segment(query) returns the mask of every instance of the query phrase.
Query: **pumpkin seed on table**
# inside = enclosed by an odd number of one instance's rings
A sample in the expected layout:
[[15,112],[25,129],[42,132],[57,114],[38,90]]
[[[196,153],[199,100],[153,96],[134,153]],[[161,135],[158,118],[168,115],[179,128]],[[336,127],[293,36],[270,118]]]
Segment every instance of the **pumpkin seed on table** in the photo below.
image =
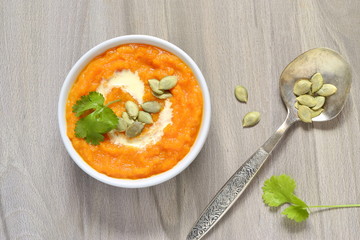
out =
[[136,119],[138,115],[139,109],[138,105],[135,103],[131,101],[128,101],[125,103],[125,107],[128,114],[132,119]]
[[165,99],[169,98],[173,96],[169,91],[164,91],[164,93],[162,94],[157,94],[154,92],[152,92],[153,95],[159,99]]
[[299,104],[298,112],[298,116],[303,122],[310,123],[312,122],[312,111],[308,106],[300,105]]
[[330,84],[323,84],[323,85],[316,93],[319,95],[326,97],[333,95],[337,90],[337,89],[334,85]]
[[307,93],[311,90],[311,86],[312,84],[309,80],[305,79],[299,79],[295,84],[293,90],[294,94],[299,96]]
[[145,111],[149,113],[156,113],[160,111],[161,110],[161,106],[159,102],[155,101],[150,101],[146,102],[141,105],[144,111]]
[[118,118],[118,122],[117,129],[119,132],[123,132],[127,129],[128,125],[126,121],[122,118]]
[[302,95],[296,98],[296,100],[302,105],[308,106],[309,107],[313,107],[315,106],[317,102],[313,96],[307,95]]
[[248,93],[246,88],[240,85],[239,85],[235,87],[235,97],[236,97],[238,101],[246,103],[248,100]]
[[315,110],[311,110],[311,117],[314,118],[320,115],[324,110],[325,109],[320,108],[320,109],[313,111]]
[[135,137],[141,134],[142,131],[144,127],[144,123],[143,123],[136,121],[132,123],[127,129],[125,133],[127,137],[131,137],[129,138]]
[[311,110],[317,110],[319,109],[324,105],[325,101],[325,97],[321,96],[316,96],[318,97],[315,97],[316,102],[317,102],[315,106],[311,108],[313,109]]
[[313,94],[314,93],[318,91],[323,85],[323,78],[321,74],[319,73],[315,73],[311,78],[310,80],[312,84],[311,86],[311,90]]
[[259,112],[253,111],[248,113],[244,116],[242,123],[244,128],[245,127],[251,127],[256,125],[260,120],[260,116],[261,114]]
[[159,80],[155,79],[149,79],[148,82],[150,87],[153,92],[160,95],[164,93],[164,91],[159,89],[159,82],[160,84]]
[[178,81],[178,80],[177,76],[168,76],[163,78],[162,78],[159,83],[159,89],[162,90],[169,90],[176,86],[176,85]]
[[296,101],[294,105],[294,106],[297,110],[299,106],[299,103]]
[[123,112],[122,115],[122,117],[127,124],[127,125],[131,125],[134,121],[134,120],[130,118],[127,112]]
[[138,118],[136,119],[140,122],[147,124],[152,124],[153,122],[153,120],[151,114],[148,113],[143,111],[139,111]]

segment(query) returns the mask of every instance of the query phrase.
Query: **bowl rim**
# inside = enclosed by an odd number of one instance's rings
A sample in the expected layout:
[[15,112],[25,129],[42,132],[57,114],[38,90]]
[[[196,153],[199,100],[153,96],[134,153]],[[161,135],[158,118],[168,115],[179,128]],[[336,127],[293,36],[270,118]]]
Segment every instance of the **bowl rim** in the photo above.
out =
[[[58,105],[58,120],[61,137],[67,151],[75,163],[86,173],[99,181],[113,186],[127,188],[140,188],[153,186],[164,182],[176,176],[188,167],[197,156],[205,142],[209,131],[211,116],[211,104],[209,91],[204,76],[199,68],[192,58],[181,49],[175,45],[165,40],[153,36],[145,35],[124,35],[107,40],[97,45],[89,50],[73,65],[66,78],[61,88]],[[80,73],[88,64],[93,59],[97,56],[114,47],[129,43],[146,44],[161,48],[177,56],[191,68],[200,86],[203,97],[203,111],[202,122],[196,139],[188,154],[172,168],[162,173],[145,178],[139,179],[128,179],[114,178],[101,173],[92,168],[77,152],[74,148],[67,134],[66,123],[66,103],[70,89]]]

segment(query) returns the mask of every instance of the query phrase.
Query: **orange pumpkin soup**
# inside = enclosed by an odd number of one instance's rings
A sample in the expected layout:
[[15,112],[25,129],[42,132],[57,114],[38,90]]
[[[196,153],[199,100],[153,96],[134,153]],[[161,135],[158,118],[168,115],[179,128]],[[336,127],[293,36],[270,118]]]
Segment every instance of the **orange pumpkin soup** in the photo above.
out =
[[[162,49],[153,46],[141,44],[126,44],[111,49],[95,58],[82,70],[69,93],[66,108],[67,134],[75,149],[86,162],[97,171],[111,177],[133,179],[145,178],[171,169],[188,153],[196,138],[201,124],[203,104],[201,89],[191,69],[178,57]],[[98,145],[90,145],[83,139],[76,137],[74,131],[76,122],[80,119],[72,111],[72,107],[80,97],[88,94],[92,91],[99,91],[102,85],[112,79],[114,75],[124,73],[131,73],[138,78],[143,86],[141,95],[142,99],[139,100],[139,94],[133,94],[122,87],[113,87],[105,93],[105,104],[118,99],[122,100],[109,106],[119,118],[125,110],[125,101],[132,101],[140,105],[139,101],[158,101],[162,107],[161,112],[152,114],[154,124],[146,124],[141,135],[127,141],[123,132],[105,134],[105,140]],[[148,83],[149,79],[161,79],[169,75],[177,76],[178,80],[177,85],[170,91],[173,96],[165,100],[158,99],[152,93]],[[166,107],[169,112],[167,124],[157,132],[155,126],[161,119]],[[113,136],[120,136],[125,141],[115,141]],[[153,138],[152,141],[147,141],[149,137]]]

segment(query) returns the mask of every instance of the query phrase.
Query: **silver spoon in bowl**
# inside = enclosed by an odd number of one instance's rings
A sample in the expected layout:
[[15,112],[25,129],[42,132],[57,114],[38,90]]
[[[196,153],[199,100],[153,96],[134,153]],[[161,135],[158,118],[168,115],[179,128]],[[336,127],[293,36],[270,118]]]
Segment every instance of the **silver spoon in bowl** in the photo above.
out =
[[300,120],[297,115],[297,110],[294,106],[297,97],[293,94],[293,87],[296,81],[301,78],[309,78],[314,74],[318,72],[322,74],[325,83],[329,83],[337,86],[337,93],[326,99],[326,104],[324,107],[324,112],[315,118],[313,118],[313,122],[321,122],[330,120],[334,118],[340,113],[343,108],[350,90],[352,78],[350,66],[339,53],[327,48],[315,48],[302,54],[292,61],[283,71],[280,77],[280,91],[282,99],[287,108],[288,113],[284,122],[274,134],[246,161],[243,164],[225,184],[219,191],[205,209],[187,236],[187,240],[200,239],[221,219],[243,192],[257,173],[290,126],[294,123]]

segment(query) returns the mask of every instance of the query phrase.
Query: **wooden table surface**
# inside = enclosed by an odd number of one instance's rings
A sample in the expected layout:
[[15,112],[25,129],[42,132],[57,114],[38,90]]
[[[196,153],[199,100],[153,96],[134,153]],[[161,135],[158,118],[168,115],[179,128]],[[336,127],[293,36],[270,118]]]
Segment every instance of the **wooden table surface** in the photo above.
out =
[[[285,219],[278,210],[271,210],[262,203],[262,183],[271,176],[285,173],[295,178],[298,184],[296,192],[310,205],[360,203],[360,81],[360,0],[339,1],[305,0],[282,1],[278,0],[210,1],[162,1],[158,0],[146,1],[0,1],[0,71],[1,75],[0,116],[0,239],[184,239],[194,222],[213,196],[238,167],[280,126],[286,115],[278,90],[278,79],[283,68],[296,56],[309,49],[322,46],[331,48],[341,53],[353,67],[353,82],[350,95],[342,113],[334,120],[325,123],[297,124],[290,130],[244,194],[223,219],[205,238],[211,239],[360,239],[360,208],[314,211],[306,222],[298,223]],[[122,189],[106,185],[88,176],[71,160],[61,141],[57,119],[57,103],[60,89],[70,68],[86,51],[104,40],[127,34],[148,34],[168,40],[183,49],[196,61],[206,78],[212,99],[212,119],[210,132],[205,146],[195,161],[182,173],[175,178],[157,186],[143,189]],[[262,112],[262,120],[256,127],[247,129],[241,127],[242,116],[251,109]],[[232,95],[235,84],[247,86],[250,96],[248,104],[239,104]]]

